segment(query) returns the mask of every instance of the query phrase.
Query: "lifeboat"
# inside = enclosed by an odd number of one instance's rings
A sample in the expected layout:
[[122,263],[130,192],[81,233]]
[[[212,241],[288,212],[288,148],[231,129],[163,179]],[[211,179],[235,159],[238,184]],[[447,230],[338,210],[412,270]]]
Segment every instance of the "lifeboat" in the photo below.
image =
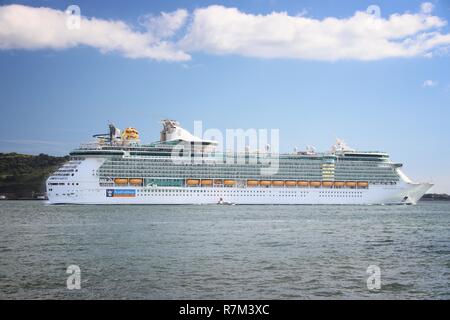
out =
[[115,184],[120,185],[127,185],[128,183],[128,179],[126,178],[115,178],[114,181]]
[[338,182],[334,182],[334,186],[337,187],[344,187],[345,186],[345,182],[339,181]]
[[259,185],[259,181],[257,180],[247,180],[247,186],[252,186],[250,187],[257,186]]
[[263,186],[270,186],[271,185],[271,181],[263,180],[261,182],[260,180],[260,185]]
[[295,187],[297,184],[297,182],[295,181],[285,181],[285,185],[288,187]]
[[308,181],[298,181],[297,184],[298,186],[303,187],[308,187],[309,185]]
[[209,179],[202,179],[201,181],[201,185],[206,186],[211,186],[213,184],[213,180]]
[[130,180],[129,178],[129,183],[132,185],[137,186],[141,186],[143,183],[143,179],[139,178],[131,178]]
[[368,186],[368,182],[364,181],[359,181],[361,182],[357,182],[357,186],[363,188],[367,188]]
[[220,179],[214,179],[214,185],[222,185],[223,183],[224,182]]
[[348,187],[356,187],[357,183],[355,182],[349,181],[344,184]]
[[234,180],[224,180],[224,185],[227,186],[234,186],[236,183],[236,181]]
[[199,180],[195,179],[188,179],[186,182],[188,186],[195,186],[199,184]]
[[284,186],[284,181],[274,180],[273,182],[272,180],[272,185],[275,186]]
[[311,181],[310,184],[311,187],[319,187],[321,186],[321,182],[319,181]]
[[323,187],[331,187],[333,186],[333,182],[329,181],[323,181],[322,184]]

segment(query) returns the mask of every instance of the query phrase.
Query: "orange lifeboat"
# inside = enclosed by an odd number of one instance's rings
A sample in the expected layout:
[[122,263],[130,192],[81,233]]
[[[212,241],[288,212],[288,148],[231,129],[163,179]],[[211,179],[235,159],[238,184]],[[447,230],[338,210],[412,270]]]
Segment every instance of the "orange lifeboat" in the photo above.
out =
[[321,186],[321,182],[319,181],[311,181],[310,184],[310,186],[315,187],[319,187]]
[[266,180],[262,180],[261,182],[260,180],[260,185],[263,186],[269,186],[271,185],[271,181]]
[[334,181],[334,186],[337,187],[344,187],[345,186],[345,182],[339,181],[335,182]]
[[204,186],[211,186],[213,184],[213,180],[209,179],[202,179],[201,181],[201,185]]
[[363,188],[367,188],[368,186],[368,182],[364,181],[361,181],[357,183],[357,186]]
[[297,184],[298,186],[303,187],[308,187],[309,185],[308,181],[298,181]]
[[234,180],[224,180],[224,185],[229,186],[234,186],[236,183],[236,181]]
[[143,179],[139,178],[131,178],[130,180],[129,178],[129,183],[132,185],[137,186],[141,186],[143,183]]
[[297,182],[295,181],[286,181],[285,184],[287,187],[295,187],[297,184]]
[[273,180],[275,181],[272,181],[272,185],[275,186],[279,186],[277,187],[281,186],[284,186],[284,181],[277,180]]
[[331,187],[333,186],[333,182],[329,181],[323,181],[322,184],[323,187]]
[[115,184],[120,185],[127,185],[128,183],[128,179],[126,178],[115,178],[114,181]]
[[349,181],[345,183],[347,187],[356,187],[357,183],[355,182]]
[[188,186],[195,186],[199,184],[199,180],[195,179],[188,179],[186,182]]
[[251,186],[252,187],[257,186],[259,185],[259,181],[257,180],[247,180],[247,186]]

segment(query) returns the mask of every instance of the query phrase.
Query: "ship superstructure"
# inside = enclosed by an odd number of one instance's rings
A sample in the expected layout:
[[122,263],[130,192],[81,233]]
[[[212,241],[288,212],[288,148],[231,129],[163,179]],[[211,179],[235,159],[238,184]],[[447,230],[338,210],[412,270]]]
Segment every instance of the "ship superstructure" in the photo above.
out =
[[[273,154],[268,150],[262,151],[230,153],[216,151],[217,142],[196,137],[183,128],[175,120],[162,120],[163,128],[159,141],[147,145],[141,144],[138,131],[132,127],[121,131],[111,124],[108,133],[93,136],[97,139],[94,143],[82,145],[70,153],[71,159],[54,173],[47,181],[47,193],[50,203],[57,204],[71,203],[82,204],[215,204],[221,202],[241,204],[415,204],[432,185],[428,183],[413,183],[401,170],[402,164],[392,162],[388,154],[383,152],[360,152],[352,149],[339,139],[330,152],[318,153],[311,147],[302,152]],[[272,174],[263,173],[276,162],[278,169]]]

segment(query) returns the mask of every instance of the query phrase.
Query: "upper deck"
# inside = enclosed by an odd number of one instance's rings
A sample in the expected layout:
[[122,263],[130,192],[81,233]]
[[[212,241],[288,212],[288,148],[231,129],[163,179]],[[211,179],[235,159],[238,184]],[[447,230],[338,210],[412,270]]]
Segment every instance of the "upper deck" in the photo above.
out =
[[[225,152],[218,152],[214,150],[204,150],[195,144],[191,146],[183,146],[181,155],[209,159],[249,158],[261,158],[296,159],[309,159],[313,160],[320,159],[342,159],[366,161],[386,161],[390,159],[388,153],[377,151],[346,151],[324,152],[309,152],[301,151],[289,153],[276,153],[265,151],[247,151]],[[159,142],[147,145],[140,145],[136,144],[130,145],[89,143],[80,145],[80,147],[72,151],[70,155],[74,157],[79,156],[93,156],[108,157],[112,156],[143,157],[169,157],[173,155],[180,155],[179,150],[174,148],[178,146],[174,144],[158,143]]]

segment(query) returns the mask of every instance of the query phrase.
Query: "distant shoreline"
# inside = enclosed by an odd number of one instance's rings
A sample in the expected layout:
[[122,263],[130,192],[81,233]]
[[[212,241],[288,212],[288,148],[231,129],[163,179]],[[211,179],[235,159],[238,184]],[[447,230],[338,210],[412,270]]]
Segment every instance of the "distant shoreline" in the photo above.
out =
[[0,203],[2,201],[48,201],[48,199],[44,199],[30,198],[10,198],[6,199],[0,199]]
[[450,195],[446,194],[442,194],[430,193],[431,194],[426,194],[419,200],[422,201],[450,201]]

